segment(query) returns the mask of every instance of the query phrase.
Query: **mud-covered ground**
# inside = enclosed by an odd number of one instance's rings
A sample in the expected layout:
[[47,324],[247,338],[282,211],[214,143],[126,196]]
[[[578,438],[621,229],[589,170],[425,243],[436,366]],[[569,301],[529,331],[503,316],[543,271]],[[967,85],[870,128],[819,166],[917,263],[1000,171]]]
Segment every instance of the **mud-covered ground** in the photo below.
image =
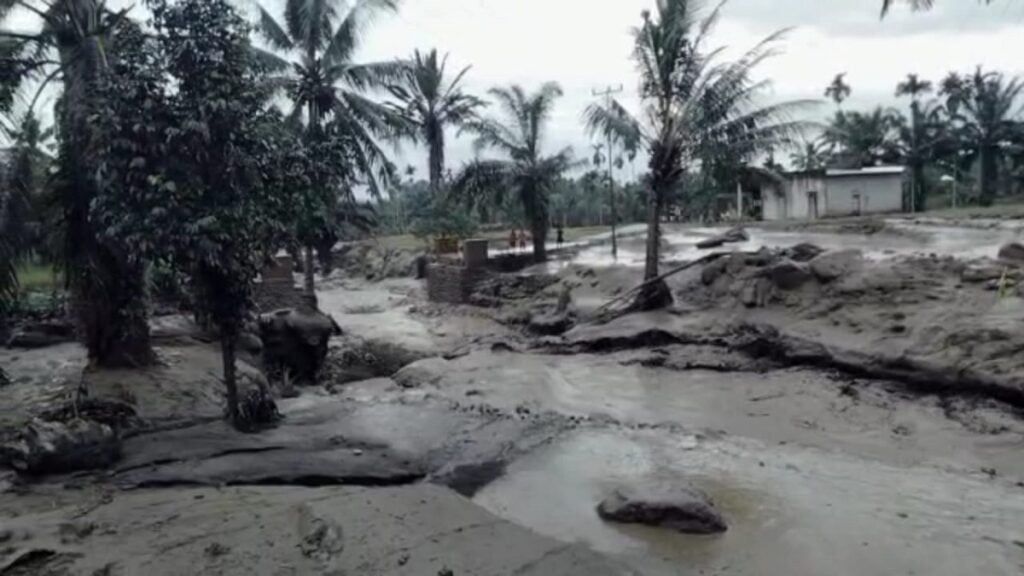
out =
[[[125,439],[121,460],[107,472],[27,482],[10,474],[0,476],[0,574],[445,574],[786,574],[1020,574],[1024,569],[1024,308],[1017,264],[995,260],[1000,245],[1022,238],[1018,219],[915,219],[782,223],[750,230],[750,241],[710,250],[736,253],[670,278],[677,304],[670,310],[597,321],[592,314],[602,304],[638,284],[642,237],[624,239],[615,262],[599,237],[583,243],[563,259],[487,286],[481,307],[428,304],[420,283],[403,278],[372,282],[336,274],[321,281],[320,304],[345,330],[333,343],[325,384],[279,404],[285,418],[278,427],[256,434],[235,433],[218,420],[217,346],[194,337],[186,323],[164,319],[158,341],[163,367],[143,373],[87,373],[87,387],[137,403],[152,427]],[[594,508],[613,486],[654,482],[698,487],[710,495],[730,526],[721,536],[689,536],[659,529],[607,524]],[[15,384],[0,390],[0,421],[9,427],[65,396],[79,383],[83,356],[75,344],[34,351],[0,351]],[[666,269],[704,254],[694,244],[721,230],[671,226],[666,236]],[[576,325],[560,336],[531,332],[531,319],[549,316],[568,292]],[[785,250],[809,241],[830,252],[856,248],[828,267]]]

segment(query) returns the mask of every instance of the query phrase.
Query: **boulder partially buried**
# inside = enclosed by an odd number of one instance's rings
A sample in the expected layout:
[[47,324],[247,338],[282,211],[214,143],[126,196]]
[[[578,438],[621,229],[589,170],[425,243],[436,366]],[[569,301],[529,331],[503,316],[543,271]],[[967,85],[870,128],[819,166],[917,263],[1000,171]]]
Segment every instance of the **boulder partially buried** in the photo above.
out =
[[114,463],[121,455],[121,438],[108,426],[95,422],[78,419],[67,422],[51,422],[35,419],[25,426],[13,442],[0,446],[0,461],[5,461],[19,472],[35,475],[53,474],[102,468]]
[[1008,243],[1001,247],[998,253],[998,258],[1003,261],[1024,265],[1024,244],[1013,242],[1015,243]]
[[842,277],[861,270],[863,266],[863,255],[861,251],[856,249],[841,250],[826,252],[812,259],[809,263],[811,272],[822,282],[831,282]]
[[662,486],[643,486],[641,487],[619,487],[612,491],[597,507],[597,513],[603,520],[624,523],[629,523],[673,529],[680,532],[694,534],[712,534],[726,532],[727,524],[706,494],[691,486],[669,488]]
[[258,324],[263,347],[263,358],[266,370],[274,381],[286,374],[290,376],[290,381],[299,384],[313,385],[328,353],[328,343],[331,336],[340,334],[341,330],[331,317],[317,311],[294,309],[282,309],[259,316]]
[[805,265],[794,262],[790,260],[783,260],[767,268],[766,273],[774,285],[782,290],[796,290],[814,278]]

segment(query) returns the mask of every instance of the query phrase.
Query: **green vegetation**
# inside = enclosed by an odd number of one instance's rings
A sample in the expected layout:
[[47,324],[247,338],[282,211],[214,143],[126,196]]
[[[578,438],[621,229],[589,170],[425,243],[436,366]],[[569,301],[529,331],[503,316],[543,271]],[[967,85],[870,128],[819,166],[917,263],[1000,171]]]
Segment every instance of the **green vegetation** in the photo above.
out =
[[634,30],[634,58],[640,71],[642,108],[636,116],[615,100],[606,106],[592,105],[586,112],[586,122],[594,131],[617,134],[626,144],[642,143],[649,155],[648,235],[644,278],[646,283],[637,300],[637,307],[644,309],[663,307],[673,300],[667,286],[659,279],[660,225],[671,197],[685,181],[683,175],[699,164],[702,178],[716,181],[716,188],[733,186],[752,157],[788,141],[799,129],[801,124],[787,120],[788,114],[803,103],[791,102],[759,107],[756,102],[766,85],[753,79],[753,70],[770,55],[783,34],[772,34],[734,62],[722,62],[716,57],[721,51],[707,49],[707,37],[720,17],[721,5],[700,20],[695,4],[686,0],[666,0],[658,3],[654,13],[644,13],[642,25]]

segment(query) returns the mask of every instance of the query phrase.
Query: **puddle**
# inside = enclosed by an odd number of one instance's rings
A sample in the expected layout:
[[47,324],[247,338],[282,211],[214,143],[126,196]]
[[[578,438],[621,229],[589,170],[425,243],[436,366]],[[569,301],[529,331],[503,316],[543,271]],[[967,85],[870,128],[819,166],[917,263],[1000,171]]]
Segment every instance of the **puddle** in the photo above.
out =
[[[706,441],[654,431],[628,432],[588,430],[524,457],[511,466],[507,476],[485,488],[473,499],[492,512],[560,540],[580,543],[619,557],[645,575],[708,574],[819,576],[824,574],[893,575],[1019,574],[1024,564],[1024,549],[1013,542],[1024,539],[1024,492],[1005,485],[925,467],[900,468],[826,452],[789,447],[770,447],[751,441],[733,439]],[[690,536],[656,529],[608,524],[599,519],[594,509],[606,491],[618,482],[675,479],[687,478],[713,497],[731,527],[719,536]]]

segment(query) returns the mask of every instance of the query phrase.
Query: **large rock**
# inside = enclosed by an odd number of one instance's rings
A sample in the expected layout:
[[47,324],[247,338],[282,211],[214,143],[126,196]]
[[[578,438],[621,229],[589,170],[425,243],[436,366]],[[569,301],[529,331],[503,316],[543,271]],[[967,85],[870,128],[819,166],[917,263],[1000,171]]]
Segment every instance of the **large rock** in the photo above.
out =
[[108,426],[95,422],[78,419],[63,423],[33,419],[20,432],[15,440],[0,447],[0,461],[5,461],[19,472],[35,475],[66,473],[75,471],[103,468],[117,461],[121,453],[121,438]]
[[813,280],[813,276],[806,266],[789,260],[782,260],[766,269],[767,276],[776,287],[782,290],[794,290],[799,288],[808,282]]
[[809,264],[811,272],[821,281],[828,283],[863,269],[863,255],[861,251],[856,249],[847,249],[827,252],[812,259]]
[[293,309],[283,309],[261,315],[258,320],[260,335],[263,345],[263,359],[268,376],[273,382],[288,374],[290,383],[307,385],[314,384],[327,356],[329,339],[333,336],[341,334],[340,326],[329,316],[317,311]]
[[728,526],[706,494],[690,486],[671,488],[648,486],[636,488],[619,487],[607,496],[597,507],[597,513],[604,520],[623,523],[632,523],[650,526],[668,528],[681,532],[695,534],[711,534],[725,532]]
[[741,227],[737,227],[729,230],[724,233],[717,235],[699,242],[695,245],[699,249],[708,249],[718,247],[728,243],[744,242],[749,240],[749,234]]
[[1024,265],[1024,244],[1014,242],[1006,244],[999,249],[998,258],[1001,260]]
[[786,250],[785,253],[790,259],[796,262],[808,262],[820,255],[824,252],[824,249],[814,244],[808,243],[800,243]]

